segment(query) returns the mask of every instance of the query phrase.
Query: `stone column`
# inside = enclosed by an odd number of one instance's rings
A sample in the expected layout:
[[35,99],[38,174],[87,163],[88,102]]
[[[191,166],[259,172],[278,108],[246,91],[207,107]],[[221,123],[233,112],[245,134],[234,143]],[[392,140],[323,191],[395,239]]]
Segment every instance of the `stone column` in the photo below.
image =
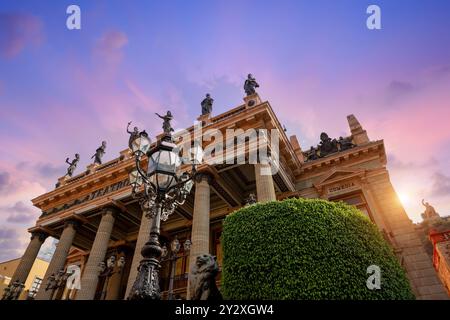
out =
[[36,296],[36,300],[50,300],[51,298],[52,290],[45,290],[47,283],[48,279],[52,274],[56,274],[60,270],[64,268],[67,256],[72,245],[72,243],[76,233],[76,229],[79,225],[79,221],[70,220],[65,222],[65,226],[58,243],[55,251],[45,274],[44,279]]
[[[197,257],[202,254],[208,254],[210,251],[209,247],[210,241],[210,183],[211,177],[207,174],[199,173],[196,178],[195,185],[194,211],[193,216],[191,240],[192,242],[189,259],[190,260],[189,264],[190,268],[194,265]],[[190,272],[189,274],[187,293],[187,298],[190,298],[189,288]]]
[[127,299],[133,285],[137,277],[139,264],[143,257],[141,253],[144,244],[149,240],[152,221],[153,220],[145,216],[145,212],[142,215],[140,226],[133,257],[131,266],[128,278],[126,291],[124,299]]
[[48,236],[49,235],[45,233],[40,231],[32,232],[31,240],[21,259],[19,264],[12,277],[10,283],[17,281],[24,284],[27,278],[41,247],[43,243]]
[[259,163],[255,165],[255,176],[256,184],[257,198],[258,202],[262,202],[275,201],[276,199],[274,184],[272,175],[266,173],[270,173],[271,168],[270,164],[265,164]]
[[98,281],[99,271],[100,273],[99,264],[104,261],[114,224],[117,211],[115,208],[108,207],[104,209],[100,223],[89,256],[88,260],[83,273],[80,286],[82,287],[77,294],[76,300],[93,300],[96,292]]

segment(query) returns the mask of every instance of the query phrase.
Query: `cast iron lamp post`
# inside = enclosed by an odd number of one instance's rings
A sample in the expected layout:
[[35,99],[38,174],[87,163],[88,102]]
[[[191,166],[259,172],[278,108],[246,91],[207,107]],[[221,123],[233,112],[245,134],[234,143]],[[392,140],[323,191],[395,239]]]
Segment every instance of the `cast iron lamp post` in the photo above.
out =
[[[188,239],[184,242],[183,246],[184,250],[184,255],[178,255],[181,246],[179,241],[176,237],[171,243],[170,247],[171,249],[169,257],[165,260],[169,260],[171,263],[171,271],[169,285],[168,296],[168,300],[173,300],[173,287],[175,274],[176,264],[177,260],[184,257],[189,255],[191,245],[191,241]],[[169,252],[165,244],[162,249],[162,258],[166,258],[168,256]]]
[[[190,172],[179,173],[181,162],[177,147],[172,138],[170,122],[172,117],[169,111],[164,121],[164,134],[154,147],[150,148],[151,142],[147,135],[142,133],[132,141],[132,150],[135,156],[136,170],[130,173],[129,178],[133,196],[137,197],[146,217],[152,219],[150,237],[142,249],[141,253],[143,257],[138,268],[138,274],[128,298],[133,300],[148,299],[155,300],[161,298],[159,279],[160,259],[162,251],[159,241],[160,229],[160,220],[165,221],[174,211],[176,207],[183,204],[191,190],[194,183],[193,178],[196,172],[196,166],[201,160],[201,153],[191,148],[190,153],[194,155],[195,159],[191,159],[192,168]],[[141,162],[145,154],[148,159],[148,167],[146,173],[141,167]],[[139,192],[142,186],[144,191]]]

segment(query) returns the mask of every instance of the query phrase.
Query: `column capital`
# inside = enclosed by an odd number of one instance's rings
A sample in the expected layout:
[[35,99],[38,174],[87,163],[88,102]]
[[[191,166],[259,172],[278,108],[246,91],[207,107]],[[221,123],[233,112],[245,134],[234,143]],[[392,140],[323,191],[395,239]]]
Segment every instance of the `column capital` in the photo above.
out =
[[39,230],[37,231],[32,231],[31,234],[31,239],[32,241],[35,237],[39,237],[38,238],[40,242],[44,242],[45,240],[49,235],[49,234],[43,231]]
[[108,205],[102,209],[102,216],[109,214],[110,214],[115,218],[122,212],[116,207]]
[[81,225],[80,221],[73,219],[69,219],[65,221],[64,222],[64,228],[66,228],[70,226],[75,230],[77,230],[80,226]]
[[199,183],[205,180],[210,184],[212,183],[213,178],[212,174],[211,174],[207,172],[199,172],[195,174],[195,178],[194,178],[196,183]]

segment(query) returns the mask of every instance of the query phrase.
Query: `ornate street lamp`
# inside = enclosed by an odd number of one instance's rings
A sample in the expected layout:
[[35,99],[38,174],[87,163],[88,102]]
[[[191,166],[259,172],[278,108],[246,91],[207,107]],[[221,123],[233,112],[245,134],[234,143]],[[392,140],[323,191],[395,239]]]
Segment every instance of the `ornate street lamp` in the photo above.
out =
[[166,258],[171,261],[171,271],[169,285],[168,296],[168,300],[173,300],[173,287],[176,267],[176,263],[178,259],[188,256],[191,246],[191,242],[188,238],[183,245],[184,252],[182,255],[178,255],[181,247],[179,240],[175,236],[175,239],[171,243],[170,248],[171,246],[170,254],[165,244],[162,249],[162,258]]
[[[202,159],[191,159],[192,168],[190,172],[179,173],[181,159],[178,153],[178,149],[171,136],[172,129],[170,123],[173,117],[169,111],[165,117],[159,116],[164,119],[164,134],[154,147],[150,148],[151,142],[146,134],[140,134],[132,143],[132,150],[135,156],[136,170],[130,173],[129,178],[133,196],[139,199],[141,207],[147,218],[152,218],[152,224],[150,234],[150,238],[144,246],[141,252],[143,257],[138,268],[138,275],[127,299],[160,299],[159,274],[160,264],[159,260],[163,251],[159,243],[160,221],[165,221],[175,211],[176,207],[183,204],[193,185],[193,178],[196,172],[196,166]],[[148,157],[148,167],[146,171],[140,166],[144,155]],[[191,149],[190,153],[199,158],[201,152]]]

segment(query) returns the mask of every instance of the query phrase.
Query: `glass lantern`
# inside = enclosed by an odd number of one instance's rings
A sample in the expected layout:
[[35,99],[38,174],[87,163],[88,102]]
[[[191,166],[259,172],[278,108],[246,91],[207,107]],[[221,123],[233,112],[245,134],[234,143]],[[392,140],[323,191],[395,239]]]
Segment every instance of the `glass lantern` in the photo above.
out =
[[136,188],[142,185],[143,181],[141,176],[137,170],[133,170],[129,175],[129,179],[130,185],[134,188]]
[[183,185],[183,189],[182,191],[184,194],[189,195],[189,194],[191,190],[194,185],[194,181],[192,179],[188,181]]
[[137,138],[132,141],[132,150],[134,154],[140,154],[142,155],[147,153],[150,148],[151,142],[147,135],[148,134],[145,134],[141,133]]
[[195,165],[199,165],[203,162],[202,161],[204,154],[203,150],[200,144],[199,143],[195,143],[193,147],[190,148],[189,153],[189,154],[191,158],[190,160],[191,164]]
[[181,164],[181,160],[178,154],[173,149],[177,147],[174,143],[167,141],[161,141],[157,147],[150,151],[148,169],[147,174],[151,181],[156,187],[159,192],[163,193],[171,187],[175,185],[177,182],[176,176],[177,170]]

